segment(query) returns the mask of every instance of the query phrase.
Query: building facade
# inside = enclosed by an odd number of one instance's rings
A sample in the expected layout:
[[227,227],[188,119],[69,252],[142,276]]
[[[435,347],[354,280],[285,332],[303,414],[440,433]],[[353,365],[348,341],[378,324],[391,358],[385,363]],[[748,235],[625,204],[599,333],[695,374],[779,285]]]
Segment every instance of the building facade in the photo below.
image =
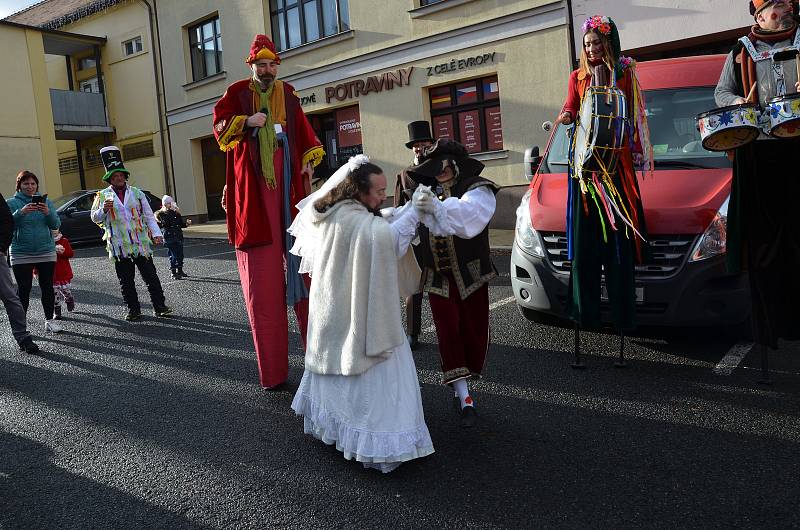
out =
[[[105,145],[114,144],[122,149],[126,165],[131,172],[130,182],[157,195],[172,190],[167,132],[161,123],[158,56],[152,45],[155,40],[155,12],[148,3],[140,0],[47,0],[6,18],[8,22],[40,28],[45,43],[44,70],[35,76],[49,87],[50,120],[54,127],[55,143],[47,149],[55,153],[56,167],[47,171],[46,179],[60,182],[60,192],[101,187],[107,185],[100,179],[105,174],[98,152]],[[47,120],[42,108],[38,108],[41,118]]]
[[610,16],[618,26],[623,49],[638,60],[657,59],[679,56],[702,55],[713,53],[728,53],[737,38],[746,34],[754,22],[748,10],[748,3],[744,0],[707,0],[700,2],[693,0],[649,0],[645,3],[626,0],[571,0],[571,6],[576,59],[580,53],[582,36],[581,26],[587,17],[597,14]]
[[176,188],[183,209],[202,218],[222,218],[219,200],[224,182],[224,153],[220,153],[212,134],[212,108],[229,84],[251,75],[244,61],[255,33],[271,34],[283,58],[278,77],[294,86],[327,154],[315,176],[324,178],[355,154],[365,152],[391,177],[411,162],[412,152],[404,146],[408,139],[407,124],[415,120],[430,120],[435,137],[456,138],[487,165],[485,175],[506,187],[525,186],[522,159],[526,147],[547,141],[539,124],[554,117],[563,102],[569,68],[569,34],[566,2],[547,0],[395,0],[381,3],[377,9],[375,0],[245,0],[237,2],[160,0],[157,4],[161,49],[180,51],[163,55],[166,109],[172,149]]
[[54,122],[46,71],[45,46],[42,32],[36,29],[0,22],[0,45],[4,51],[0,56],[0,66],[4,74],[0,80],[0,96],[3,102],[3,117],[0,121],[0,165],[3,169],[0,179],[0,191],[6,199],[14,195],[15,179],[18,172],[27,169],[39,176],[40,186],[43,192],[56,195],[61,195],[61,183],[58,177],[58,162]]

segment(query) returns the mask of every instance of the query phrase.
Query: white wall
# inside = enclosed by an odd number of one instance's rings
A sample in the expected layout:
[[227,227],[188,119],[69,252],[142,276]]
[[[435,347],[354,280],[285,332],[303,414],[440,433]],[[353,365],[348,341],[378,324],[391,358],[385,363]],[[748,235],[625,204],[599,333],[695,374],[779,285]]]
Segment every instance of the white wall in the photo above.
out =
[[754,23],[745,0],[573,0],[573,19],[577,54],[581,51],[582,24],[589,16],[598,14],[609,16],[618,24],[623,49],[632,49],[690,38],[748,26]]

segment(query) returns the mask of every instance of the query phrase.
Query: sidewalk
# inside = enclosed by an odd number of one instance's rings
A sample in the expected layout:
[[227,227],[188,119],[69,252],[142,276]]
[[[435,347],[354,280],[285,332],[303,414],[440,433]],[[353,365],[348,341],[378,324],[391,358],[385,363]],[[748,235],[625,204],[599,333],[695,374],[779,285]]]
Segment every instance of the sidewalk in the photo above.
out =
[[[225,221],[213,221],[205,223],[199,224],[194,224],[183,230],[185,238],[191,238],[220,239],[227,240],[227,227]],[[490,244],[491,248],[500,251],[510,251],[513,244],[514,234],[514,230],[489,229]]]

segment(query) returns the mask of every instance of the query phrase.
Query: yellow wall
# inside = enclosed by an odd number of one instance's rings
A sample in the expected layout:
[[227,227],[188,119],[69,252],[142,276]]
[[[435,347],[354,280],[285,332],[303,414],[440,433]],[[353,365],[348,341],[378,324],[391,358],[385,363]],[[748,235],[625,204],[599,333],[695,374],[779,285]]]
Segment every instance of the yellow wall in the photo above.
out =
[[[282,66],[282,75],[287,76],[308,69],[360,56],[372,52],[487,21],[542,6],[562,3],[554,0],[476,0],[413,19],[409,13],[413,3],[406,1],[349,0],[350,26],[354,29],[353,38],[295,55],[285,61]],[[376,10],[376,3],[380,3],[380,8]]]
[[6,198],[13,194],[16,175],[22,169],[32,170],[39,178],[42,192],[48,193],[55,197],[61,194],[61,185],[58,173],[55,138],[41,32],[0,24],[0,69],[3,73],[0,83],[0,99],[3,103],[3,118],[0,122],[0,167],[4,169],[0,175],[0,190]]
[[[131,172],[131,183],[149,190],[160,196],[165,193],[165,177],[160,130],[157,96],[157,83],[154,70],[147,8],[141,1],[123,3],[64,27],[59,30],[88,35],[104,36],[108,40],[101,48],[101,62],[109,122],[115,129],[111,141],[121,149],[126,144],[152,140],[155,157],[125,161],[125,165]],[[66,85],[66,65],[63,57],[56,57],[49,69],[50,86]],[[100,180],[104,172],[102,168],[86,168],[86,184],[88,188],[108,185]],[[72,58],[75,88],[79,88],[79,81],[95,76],[94,70],[76,71],[79,57],[92,54],[88,51]],[[142,36],[143,51],[130,56],[124,56],[122,43],[137,36]],[[58,150],[60,159],[75,156],[75,141],[59,141]],[[77,172],[63,175],[65,186],[80,187]],[[101,135],[82,142],[82,147],[105,144]]]
[[[486,161],[486,175],[503,185],[524,185],[522,158],[525,148],[537,144],[543,147],[547,140],[540,123],[553,118],[563,102],[569,70],[569,56],[566,11],[559,0],[474,0],[420,17],[408,12],[420,3],[412,0],[381,2],[378,10],[374,0],[349,0],[351,32],[284,52],[278,76],[300,86],[300,96],[315,94],[317,103],[304,107],[305,112],[328,112],[337,107],[359,104],[364,150],[391,176],[410,163],[412,154],[405,146],[409,121],[431,118],[427,103],[429,87],[497,73],[503,124],[504,150]],[[211,108],[228,85],[251,74],[243,61],[255,33],[271,34],[268,0],[242,0],[238,2],[159,0],[158,5],[167,103],[176,186],[183,210],[192,214],[207,213],[200,139],[211,134]],[[187,28],[213,14],[219,14],[222,36],[224,73],[204,81],[192,83]],[[345,101],[325,104],[324,87],[412,66],[416,67],[410,85]],[[364,60],[395,52],[395,46],[405,46],[427,55],[423,59],[399,63],[396,55],[386,56],[388,66],[351,77],[346,68],[329,82],[308,86],[315,71],[322,75],[349,61],[363,68]],[[429,77],[424,67],[489,52],[496,52],[496,61],[476,68]],[[426,39],[456,36],[448,42],[469,42],[474,38],[481,42],[434,56],[438,49],[424,46]],[[505,37],[484,28],[486,22],[510,28],[515,20],[533,20],[536,26],[519,27]]]
[[[237,80],[249,76],[245,62],[254,34],[264,33],[265,8],[268,12],[268,0],[243,0],[224,2],[209,0],[194,0],[190,2],[179,0],[159,0],[157,4],[159,21],[167,107],[173,109],[197,102],[220,97],[228,85]],[[219,14],[223,47],[222,70],[226,72],[210,83],[193,84],[188,43],[188,28],[213,14]]]
[[[304,107],[306,113],[328,112],[332,109],[359,103],[364,151],[389,175],[394,175],[409,164],[413,155],[404,145],[408,140],[407,123],[418,119],[430,120],[428,87],[456,83],[460,81],[497,74],[500,91],[500,100],[505,156],[484,162],[487,168],[484,174],[502,186],[524,184],[522,157],[526,148],[537,144],[543,148],[548,138],[540,126],[544,120],[552,120],[565,97],[569,68],[566,27],[560,27],[479,47],[469,48],[423,60],[401,65],[396,68],[414,67],[409,86],[399,87],[340,102],[333,99],[330,104],[325,104],[325,87],[321,86],[299,91],[301,97],[314,95],[317,103]],[[495,52],[495,61],[484,66],[428,77],[426,66],[448,63],[453,59],[471,57],[490,52]],[[341,83],[383,73],[383,70],[336,82]],[[538,52],[532,56],[530,49]]]

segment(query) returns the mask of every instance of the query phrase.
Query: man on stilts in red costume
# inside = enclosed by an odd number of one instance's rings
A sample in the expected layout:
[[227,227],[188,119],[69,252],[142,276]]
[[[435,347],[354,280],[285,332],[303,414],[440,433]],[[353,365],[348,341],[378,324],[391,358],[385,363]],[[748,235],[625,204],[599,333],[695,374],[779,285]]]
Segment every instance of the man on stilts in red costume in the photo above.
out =
[[259,368],[261,387],[272,390],[282,385],[288,377],[288,322],[286,305],[293,306],[305,345],[308,310],[307,278],[301,278],[297,270],[300,263],[285,251],[292,246],[286,230],[291,223],[296,204],[310,193],[313,168],[321,161],[324,151],[305,115],[293,87],[276,79],[280,59],[272,42],[265,35],[256,35],[246,61],[252,71],[252,77],[232,84],[215,106],[213,118],[215,136],[221,149],[227,152],[226,186],[223,191],[229,240],[235,247],[242,288],[250,322]]

